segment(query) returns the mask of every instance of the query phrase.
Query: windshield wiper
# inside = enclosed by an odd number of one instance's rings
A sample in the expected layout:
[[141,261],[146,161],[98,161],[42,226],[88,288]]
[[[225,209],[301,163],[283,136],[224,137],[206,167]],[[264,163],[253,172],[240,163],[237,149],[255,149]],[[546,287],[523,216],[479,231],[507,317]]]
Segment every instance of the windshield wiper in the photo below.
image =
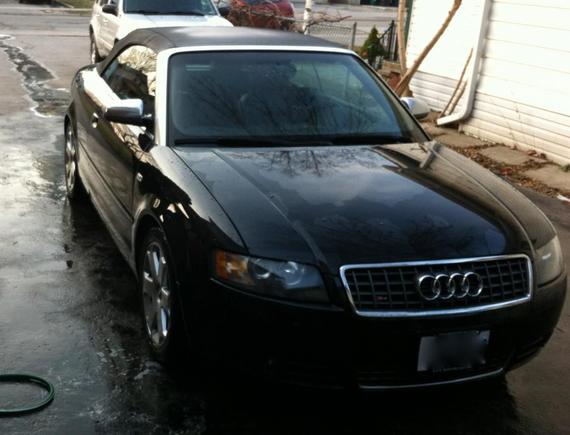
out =
[[180,11],[166,11],[148,10],[140,9],[138,10],[128,10],[127,13],[137,14],[150,15],[182,15],[201,16],[205,16],[204,12],[196,10]]
[[196,138],[181,138],[175,140],[175,145],[213,145],[227,147],[241,147],[239,146],[253,147],[280,146],[285,147],[318,146],[325,146],[332,145],[332,142],[328,141],[302,140],[291,140],[268,137],[226,137],[202,138],[198,137]]
[[153,15],[158,15],[163,14],[163,12],[157,11],[148,10],[144,10],[140,9],[141,10],[129,10],[125,12],[127,13],[134,14]]
[[191,10],[187,11],[171,11],[163,12],[164,15],[184,15],[201,16],[205,16],[204,12],[203,12],[196,10]]
[[413,143],[417,141],[412,138],[402,135],[340,135],[327,138],[336,145],[354,145],[358,144],[365,145],[383,145],[403,143]]
[[338,135],[328,136],[328,135],[321,138],[301,137],[282,138],[274,137],[194,137],[175,139],[175,145],[210,145],[230,147],[235,146],[257,147],[278,146],[289,147],[347,145],[387,145],[392,144],[415,143],[417,141],[410,137],[402,135]]

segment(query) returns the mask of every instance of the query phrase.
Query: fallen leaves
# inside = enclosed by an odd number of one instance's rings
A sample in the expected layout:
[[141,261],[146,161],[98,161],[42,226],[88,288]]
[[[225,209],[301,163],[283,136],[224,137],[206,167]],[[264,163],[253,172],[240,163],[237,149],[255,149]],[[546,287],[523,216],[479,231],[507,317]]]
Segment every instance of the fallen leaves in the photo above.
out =
[[[499,176],[514,184],[535,190],[551,197],[559,199],[570,206],[570,190],[561,191],[529,177],[525,173],[526,171],[543,167],[547,163],[530,159],[522,165],[512,165],[496,161],[480,153],[483,148],[479,147],[464,148],[456,147],[449,147],[483,166]],[[531,157],[544,159],[547,157],[543,154],[532,150],[526,153]]]

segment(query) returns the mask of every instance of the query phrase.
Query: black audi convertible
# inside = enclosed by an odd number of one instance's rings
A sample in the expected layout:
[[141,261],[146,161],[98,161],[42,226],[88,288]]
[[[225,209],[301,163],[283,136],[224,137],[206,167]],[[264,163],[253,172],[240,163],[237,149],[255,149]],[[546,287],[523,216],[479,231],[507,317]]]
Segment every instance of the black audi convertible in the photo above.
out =
[[89,197],[138,280],[142,314],[150,345],[158,359],[166,362],[180,360],[182,350],[266,377],[286,382],[333,388],[389,389],[446,384],[498,377],[536,355],[552,334],[559,317],[566,293],[566,277],[559,240],[550,221],[520,192],[481,167],[429,138],[416,119],[425,111],[417,100],[401,101],[356,53],[319,39],[291,33],[242,28],[165,28],[136,31],[119,43],[104,62],[81,69],[72,82],[72,100],[65,119],[65,165],[69,200]]

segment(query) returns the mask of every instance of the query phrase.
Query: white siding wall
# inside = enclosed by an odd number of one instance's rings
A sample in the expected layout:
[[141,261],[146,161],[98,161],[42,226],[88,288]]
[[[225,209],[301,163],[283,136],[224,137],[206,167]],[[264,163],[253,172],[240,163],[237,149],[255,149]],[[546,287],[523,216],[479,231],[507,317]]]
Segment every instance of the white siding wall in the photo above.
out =
[[[467,134],[501,143],[542,152],[560,164],[570,164],[570,0],[493,0],[488,25],[486,29],[485,51],[482,59],[473,112],[462,128]],[[484,0],[464,0],[461,8],[450,28],[427,58],[411,85],[415,95],[426,100],[434,110],[442,110],[453,91],[470,50],[475,45]],[[408,56],[410,65],[440,26],[451,6],[453,0],[414,0],[408,46]],[[455,112],[460,111],[465,100],[465,95]]]
[[562,164],[570,164],[570,0],[493,0],[485,52],[472,116],[462,128],[466,133],[501,143],[544,152],[548,157]]
[[[422,64],[418,73],[412,81],[411,88],[416,96],[425,100],[433,110],[442,110],[450,99],[471,50],[476,42],[483,2],[482,0],[464,0],[463,4],[446,32]],[[408,59],[408,65],[411,65],[440,27],[452,6],[453,0],[415,0],[413,5],[407,51]],[[458,109],[462,106],[460,102]]]

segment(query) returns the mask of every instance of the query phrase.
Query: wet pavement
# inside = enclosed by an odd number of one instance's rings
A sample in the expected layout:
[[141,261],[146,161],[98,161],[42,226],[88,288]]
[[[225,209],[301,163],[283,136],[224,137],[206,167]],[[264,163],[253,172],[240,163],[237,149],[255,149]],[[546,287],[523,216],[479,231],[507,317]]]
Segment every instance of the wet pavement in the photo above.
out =
[[[66,201],[63,174],[63,153],[62,116],[68,96],[66,89],[75,70],[88,60],[87,19],[59,11],[19,5],[14,1],[0,0],[0,199],[0,372],[32,372],[55,383],[57,398],[48,409],[27,417],[0,419],[0,433],[82,433],[301,434],[408,433],[501,434],[562,434],[570,431],[570,322],[568,304],[553,338],[539,357],[506,377],[506,382],[409,393],[370,395],[347,393],[323,393],[274,387],[244,380],[229,382],[227,377],[205,376],[199,371],[168,372],[152,360],[146,347],[137,308],[134,279],[91,205],[72,206]],[[570,227],[569,208],[561,202],[525,191],[557,225],[566,253],[566,261],[570,264]],[[39,392],[19,386],[0,386],[0,406],[23,399],[34,399]]]

